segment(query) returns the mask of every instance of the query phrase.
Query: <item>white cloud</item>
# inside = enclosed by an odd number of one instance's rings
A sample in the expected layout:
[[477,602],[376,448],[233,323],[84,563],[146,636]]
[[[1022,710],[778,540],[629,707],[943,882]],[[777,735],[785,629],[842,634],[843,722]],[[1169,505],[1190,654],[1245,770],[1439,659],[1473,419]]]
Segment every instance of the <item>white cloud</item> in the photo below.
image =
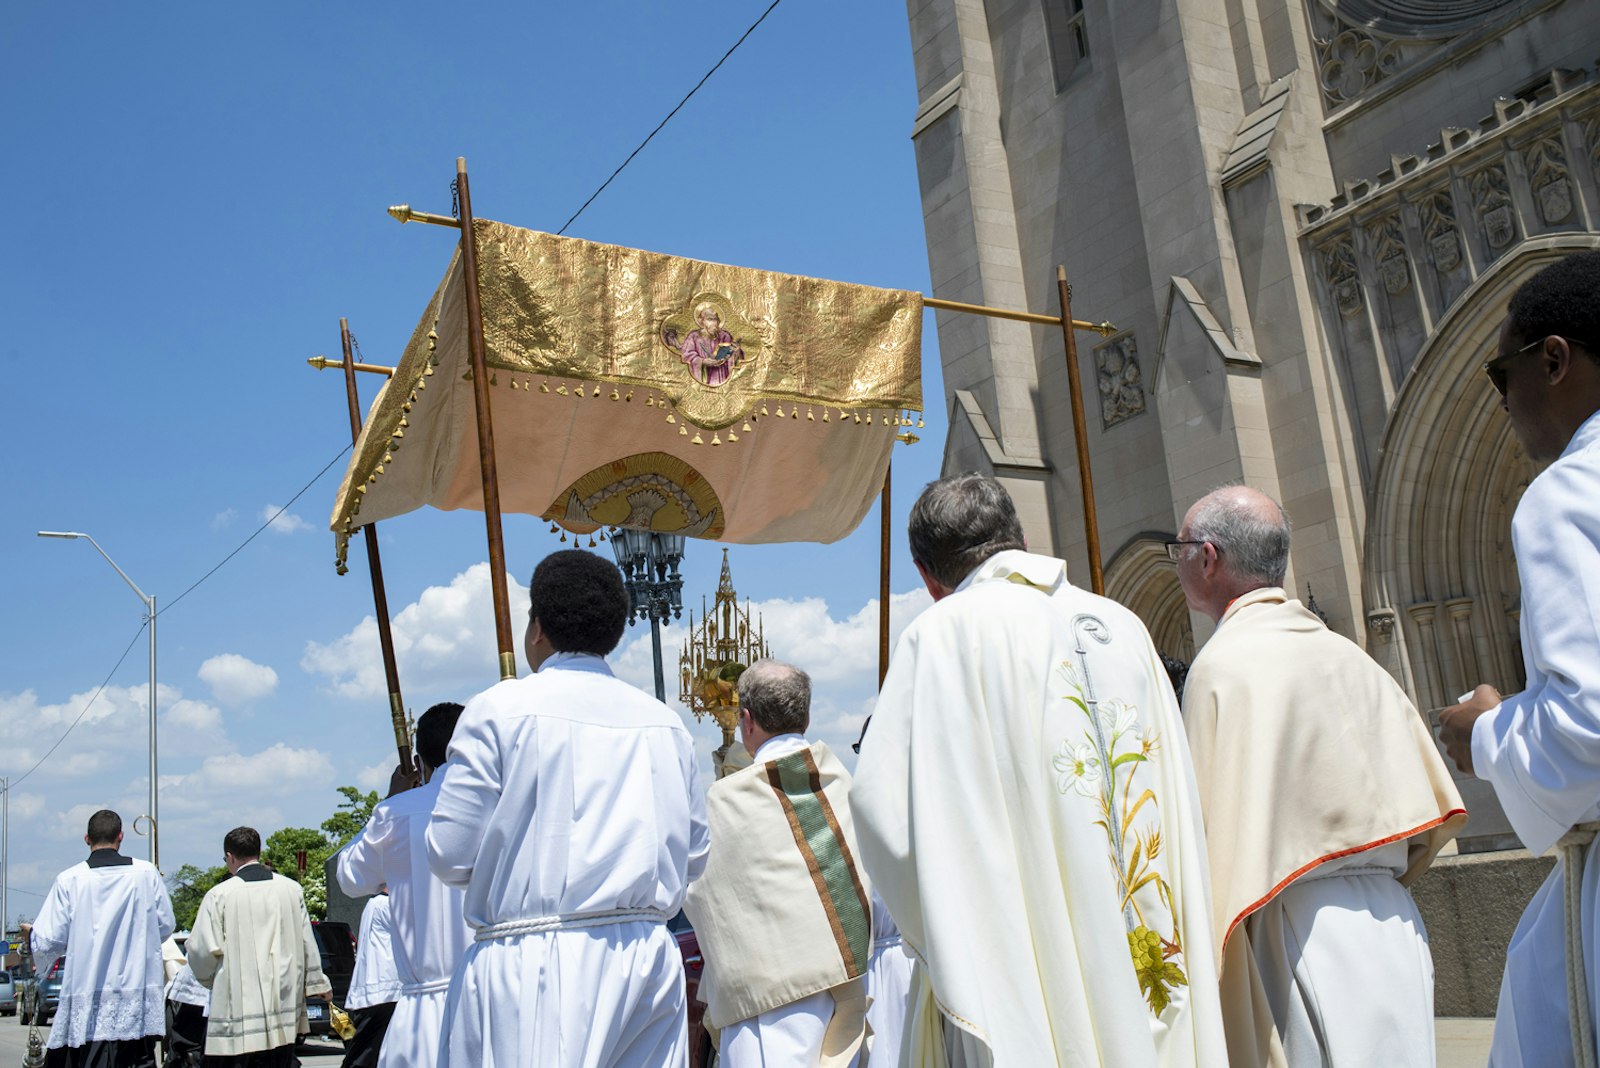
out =
[[213,530],[221,530],[231,525],[238,515],[237,509],[227,508],[215,515],[211,520],[210,525]]
[[270,520],[270,529],[280,534],[291,534],[304,530],[312,529],[311,525],[300,517],[289,511],[284,511],[279,515],[279,506],[272,504],[268,504],[261,511],[259,517],[262,522]]
[[[424,699],[465,699],[487,687],[499,676],[487,563],[477,564],[454,577],[449,585],[427,587],[417,600],[394,615],[392,628],[402,687],[409,701],[423,707]],[[308,641],[300,665],[305,671],[321,678],[339,696],[354,699],[382,697],[386,692],[375,617],[369,615],[347,633],[327,643]],[[526,620],[528,608],[527,588],[512,582],[509,591],[512,621]],[[522,626],[513,627],[520,673],[527,673],[521,650]]]
[[387,792],[392,775],[396,766],[397,760],[387,760],[361,768],[356,775],[356,784],[361,790]]
[[198,677],[210,686],[214,696],[225,704],[236,704],[256,700],[269,695],[276,689],[279,680],[276,671],[268,666],[256,663],[238,654],[226,653],[209,658],[201,664],[197,672]]

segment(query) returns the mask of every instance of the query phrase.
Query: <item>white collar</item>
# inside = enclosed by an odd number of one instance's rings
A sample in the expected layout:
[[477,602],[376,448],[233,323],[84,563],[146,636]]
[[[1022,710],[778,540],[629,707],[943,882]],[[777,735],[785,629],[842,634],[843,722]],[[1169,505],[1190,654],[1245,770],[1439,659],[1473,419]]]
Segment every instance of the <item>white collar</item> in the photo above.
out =
[[1562,453],[1560,459],[1565,458],[1600,441],[1600,410],[1590,416],[1577,430]]
[[613,674],[604,658],[596,654],[581,652],[556,652],[544,661],[538,670],[538,674],[552,669],[591,672],[609,676]]
[[760,764],[809,747],[809,743],[802,733],[787,733],[768,738],[757,750],[753,758],[753,763]]
[[997,580],[1005,580],[1033,587],[1051,594],[1068,581],[1064,560],[1019,550],[1004,550],[992,555],[972,570],[953,592],[959,592],[978,582]]

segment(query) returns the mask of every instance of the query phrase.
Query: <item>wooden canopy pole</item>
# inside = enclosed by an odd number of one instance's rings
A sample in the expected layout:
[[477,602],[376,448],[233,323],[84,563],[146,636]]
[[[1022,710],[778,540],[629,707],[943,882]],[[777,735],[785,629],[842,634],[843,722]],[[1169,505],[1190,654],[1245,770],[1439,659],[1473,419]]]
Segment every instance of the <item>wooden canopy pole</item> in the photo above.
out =
[[516,673],[506,576],[506,569],[490,406],[489,386],[477,264],[477,253],[466,161],[458,156],[456,182],[458,194],[470,361],[479,447],[485,521],[489,554],[490,578],[501,679],[515,678]]
[[886,470],[880,505],[881,521],[879,593],[879,686],[881,690],[887,671],[890,653],[890,624],[889,603],[890,599],[891,499],[892,459]]
[[1086,427],[1073,320],[1071,316],[1071,290],[1063,266],[1058,265],[1058,291],[1061,311],[1059,320],[1064,336],[1072,417],[1083,502],[1084,518],[1092,591],[1099,596],[1105,594],[1095,499],[1086,432]]
[[[400,766],[409,769],[412,765],[412,750],[398,675],[390,617],[388,609],[375,522],[369,522],[363,527],[381,649],[389,695],[391,718]],[[358,441],[362,426],[352,342],[346,318],[341,317],[340,326],[344,372],[353,444]]]

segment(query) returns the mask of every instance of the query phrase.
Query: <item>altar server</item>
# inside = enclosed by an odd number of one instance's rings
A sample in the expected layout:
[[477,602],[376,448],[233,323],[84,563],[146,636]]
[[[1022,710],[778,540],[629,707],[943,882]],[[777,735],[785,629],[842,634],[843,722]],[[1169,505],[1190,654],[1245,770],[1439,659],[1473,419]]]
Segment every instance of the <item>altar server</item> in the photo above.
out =
[[354,969],[344,1005],[355,1027],[355,1034],[347,1041],[341,1068],[372,1068],[380,1063],[380,1057],[401,990],[394,952],[390,897],[384,888],[368,900],[360,920]]
[[1214,893],[1212,930],[1220,950],[1223,1008],[1233,1068],[1288,1064],[1292,1068],[1432,1064],[1435,1053],[1432,961],[1423,920],[1405,887],[1422,874],[1467,818],[1459,794],[1422,717],[1390,675],[1355,644],[1334,632],[1283,589],[1290,547],[1290,523],[1275,501],[1245,486],[1219,488],[1190,507],[1172,549],[1189,607],[1219,624],[1190,667],[1183,706],[1205,817]]
[[451,984],[441,1048],[445,1062],[456,1067],[669,1068],[687,1061],[686,1003],[682,959],[666,922],[680,909],[689,881],[700,874],[708,845],[704,801],[689,734],[678,715],[660,702],[614,677],[603,658],[619,643],[628,615],[628,598],[615,565],[589,552],[563,550],[546,557],[533,572],[525,650],[534,675],[500,683],[470,701],[457,727],[426,839],[431,869],[447,883],[466,888],[465,914],[475,938]]
[[[1579,1048],[1593,1049],[1600,1008],[1600,867],[1593,842],[1600,817],[1600,252],[1583,252],[1562,259],[1533,276],[1513,297],[1500,332],[1497,353],[1485,366],[1525,455],[1543,470],[1526,489],[1512,520],[1512,542],[1521,588],[1520,627],[1526,686],[1503,700],[1491,686],[1480,685],[1470,699],[1441,713],[1442,735],[1458,765],[1488,781],[1525,847],[1536,855],[1559,845],[1559,863],[1526,909],[1507,950],[1490,1061],[1497,1068],[1572,1064]],[[1569,1014],[1569,997],[1581,1011]],[[1584,952],[1567,957],[1575,944]]]
[[237,827],[224,837],[224,862],[233,877],[215,886],[202,899],[186,949],[188,963],[198,981],[212,991],[207,1026],[206,1065],[222,1068],[290,1068],[298,1063],[295,1053],[296,1036],[310,1032],[304,1006],[306,997],[331,998],[331,986],[321,967],[321,957],[299,884],[266,868],[260,861],[261,838],[252,827]]
[[860,870],[848,804],[851,777],[825,744],[804,738],[810,721],[810,679],[802,670],[771,660],[757,660],[737,680],[741,742],[754,763],[713,783],[706,803],[714,845],[702,876],[691,885],[685,907],[706,962],[698,992],[707,1003],[708,1026],[719,1031],[722,1068],[848,1068],[862,1046],[866,1031],[866,978],[872,954],[872,922],[867,881]]
[[450,977],[473,939],[463,914],[464,892],[441,881],[429,870],[424,835],[444,778],[438,770],[446,765],[446,751],[463,708],[460,704],[448,702],[433,705],[417,720],[417,769],[398,767],[391,779],[390,797],[376,806],[362,834],[339,854],[335,871],[341,888],[353,897],[374,893],[381,885],[388,885],[394,964],[401,983],[400,994],[380,1055],[379,1068],[429,1068],[436,1063]]
[[63,959],[63,983],[47,1046],[47,1064],[53,1067],[114,1064],[121,1068],[155,1066],[155,1043],[164,1033],[164,1012],[162,944],[175,928],[170,897],[158,871],[151,864],[121,854],[122,821],[116,812],[101,809],[90,817],[84,841],[91,851],[87,860],[64,871],[54,881],[32,925],[22,924],[19,931],[29,940],[36,973],[42,978],[59,957]]
[[908,626],[898,644],[861,750],[852,801],[860,850],[873,882],[920,961],[900,1063],[916,1066],[1116,1065],[1121,1068],[1226,1064],[1209,919],[1205,852],[1192,768],[1170,684],[1143,624],[1122,606],[1071,586],[1061,560],[1026,553],[1013,502],[994,479],[968,474],[930,484],[911,511],[911,555],[936,603]]

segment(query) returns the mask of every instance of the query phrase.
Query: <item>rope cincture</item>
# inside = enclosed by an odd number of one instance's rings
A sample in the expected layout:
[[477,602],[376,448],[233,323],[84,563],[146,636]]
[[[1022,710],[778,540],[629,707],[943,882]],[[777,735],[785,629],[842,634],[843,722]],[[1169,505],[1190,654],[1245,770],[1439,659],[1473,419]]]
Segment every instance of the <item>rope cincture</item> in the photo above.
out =
[[1574,1057],[1577,1068],[1597,1068],[1596,1044],[1584,958],[1581,903],[1585,852],[1600,832],[1600,822],[1578,823],[1556,843],[1564,869],[1564,918],[1566,938],[1567,987],[1569,1016]]

